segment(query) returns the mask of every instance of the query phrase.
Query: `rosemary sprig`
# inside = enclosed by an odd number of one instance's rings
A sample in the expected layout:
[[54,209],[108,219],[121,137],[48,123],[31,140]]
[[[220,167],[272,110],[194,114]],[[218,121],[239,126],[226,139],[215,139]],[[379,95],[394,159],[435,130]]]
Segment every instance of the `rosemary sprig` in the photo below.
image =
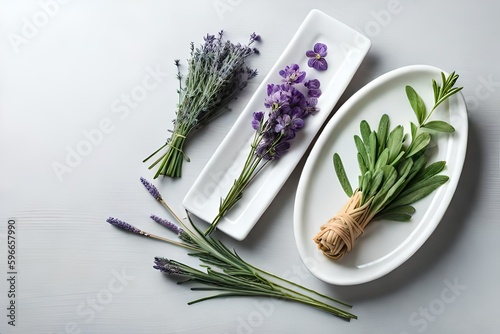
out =
[[[201,261],[203,270],[198,269],[177,261],[161,257],[156,257],[154,268],[166,274],[186,278],[183,284],[188,282],[200,284],[190,288],[194,291],[210,291],[215,293],[187,303],[192,304],[212,299],[239,296],[262,296],[292,301],[311,306],[347,320],[354,319],[358,317],[334,305],[351,307],[351,305],[312,290],[258,268],[243,260],[235,251],[228,248],[219,240],[211,236],[207,236],[194,225],[188,214],[186,222],[173,212],[169,205],[164,201],[157,188],[145,179],[141,178],[143,184],[153,197],[167,209],[175,219],[178,225],[156,216],[151,216],[152,219],[176,233],[181,242],[155,236],[157,239],[191,250],[188,255],[196,257]],[[127,231],[149,237],[154,236],[116,218],[109,218],[108,222]]]

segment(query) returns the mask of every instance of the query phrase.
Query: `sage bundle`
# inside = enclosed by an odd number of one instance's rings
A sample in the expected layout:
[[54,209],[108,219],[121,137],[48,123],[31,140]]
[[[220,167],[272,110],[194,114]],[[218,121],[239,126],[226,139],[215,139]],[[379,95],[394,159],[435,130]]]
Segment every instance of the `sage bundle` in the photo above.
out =
[[459,76],[453,72],[447,77],[441,72],[442,85],[438,85],[433,79],[434,105],[429,113],[422,98],[411,86],[406,86],[406,94],[417,119],[417,124],[410,122],[411,133],[409,143],[407,143],[403,125],[398,125],[391,130],[389,117],[385,113],[380,119],[377,130],[372,130],[367,121],[363,120],[360,124],[360,135],[354,136],[360,173],[358,186],[354,191],[348,179],[340,156],[336,152],[333,157],[334,169],[342,188],[349,198],[347,202],[338,213],[320,228],[314,239],[320,250],[329,258],[339,260],[352,249],[368,224],[373,220],[382,219],[401,221],[409,221],[415,211],[412,204],[427,196],[449,180],[448,176],[440,174],[446,166],[446,161],[429,162],[426,153],[433,134],[440,133],[451,133],[456,130],[449,123],[439,120],[428,120],[440,104],[463,88],[454,86]]

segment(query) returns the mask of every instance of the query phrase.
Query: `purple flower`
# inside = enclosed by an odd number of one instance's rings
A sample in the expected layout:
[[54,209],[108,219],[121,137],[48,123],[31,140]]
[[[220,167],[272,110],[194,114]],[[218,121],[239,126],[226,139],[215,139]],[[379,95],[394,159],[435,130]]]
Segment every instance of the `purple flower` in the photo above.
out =
[[[252,128],[258,132],[258,142],[255,143],[255,155],[266,160],[274,160],[278,159],[287,152],[291,145],[289,141],[295,137],[297,132],[303,128],[305,123],[304,119],[308,116],[315,113],[319,110],[316,106],[318,99],[321,93],[319,80],[315,79],[304,82],[305,76],[305,72],[300,72],[298,64],[293,64],[278,72],[284,78],[282,84],[268,84],[267,89],[267,96],[264,102],[265,107],[268,108],[267,119],[264,120],[264,112],[260,111],[253,114],[252,124]],[[301,91],[307,90],[307,98]]]
[[308,87],[308,97],[312,98],[316,98],[320,97],[322,93],[319,87],[320,87],[320,83],[319,80],[315,79],[305,82],[304,85],[307,89]]
[[289,101],[289,96],[288,91],[283,89],[282,85],[276,85],[270,84],[267,88],[267,92],[268,96],[265,100],[264,104],[266,108],[270,108],[272,112],[278,109],[283,105]]
[[284,134],[288,132],[286,131],[291,131],[295,133],[297,131],[301,129],[304,125],[304,120],[301,118],[297,117],[294,115],[290,116],[289,114],[285,114],[285,115],[278,117],[277,120],[278,122],[275,127],[275,131],[278,133],[282,133]]
[[325,58],[324,58],[327,54],[327,47],[325,44],[321,43],[316,43],[313,48],[313,50],[310,50],[306,51],[306,56],[310,58],[308,61],[308,66],[313,68],[319,71],[323,71],[328,69],[328,64]]
[[155,257],[154,265],[153,268],[158,270],[169,275],[182,275],[186,273],[178,266],[178,265],[174,263],[173,264],[171,260],[165,258]]
[[283,154],[290,148],[290,144],[289,141],[282,141],[276,145],[272,146],[268,151],[266,155],[265,154],[263,158],[267,160],[276,160],[282,157]]
[[252,122],[251,122],[253,130],[258,130],[260,127],[261,122],[263,118],[264,114],[262,111],[258,111],[260,112],[254,112]]
[[109,217],[106,221],[110,224],[114,226],[133,233],[137,234],[141,234],[142,231],[139,229],[117,218],[111,217]]
[[320,108],[316,107],[318,100],[319,99],[315,98],[312,97],[308,99],[307,107],[305,109],[306,114],[312,114],[312,115],[316,114],[319,110],[319,109]]
[[280,70],[279,75],[283,77],[282,81],[289,84],[296,84],[301,83],[304,79],[306,75],[306,72],[302,71],[300,71],[299,66],[298,64],[293,64],[289,66],[284,67],[286,68],[282,70]]
[[261,36],[257,34],[254,31],[250,36],[250,42],[257,41],[257,42],[261,41]]
[[165,219],[159,217],[155,215],[151,215],[150,218],[161,225],[162,225],[167,228],[173,232],[177,234],[181,234],[184,232],[182,228],[181,228],[169,221]]
[[158,190],[155,186],[145,179],[146,178],[141,177],[140,179],[142,183],[144,186],[155,199],[159,201],[163,199],[162,198]]

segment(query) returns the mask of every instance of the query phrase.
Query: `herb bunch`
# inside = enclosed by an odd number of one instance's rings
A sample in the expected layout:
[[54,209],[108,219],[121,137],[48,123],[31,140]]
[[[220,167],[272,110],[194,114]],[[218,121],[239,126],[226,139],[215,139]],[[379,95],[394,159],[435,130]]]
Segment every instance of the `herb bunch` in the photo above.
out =
[[181,177],[183,161],[190,161],[183,149],[185,142],[194,130],[201,128],[228,109],[227,104],[234,99],[241,90],[247,86],[249,80],[257,75],[257,71],[248,67],[245,60],[253,54],[258,54],[259,50],[250,46],[255,42],[260,40],[260,36],[254,33],[250,37],[249,45],[234,44],[223,39],[223,31],[220,31],[217,36],[207,34],[204,38],[204,43],[196,49],[192,42],[190,56],[188,63],[188,72],[183,86],[183,76],[180,71],[180,60],[174,60],[178,70],[177,78],[179,82],[178,95],[178,102],[174,127],[171,135],[161,147],[142,162],[146,162],[161,151],[167,149],[148,167],[151,169],[160,163],[154,178],[160,175],[177,178]]
[[356,316],[333,305],[333,303],[348,307],[352,307],[345,303],[314,291],[258,268],[243,260],[235,251],[228,248],[219,240],[209,236],[205,236],[191,221],[188,216],[189,223],[184,223],[163,200],[157,188],[145,179],[141,178],[143,184],[153,197],[165,207],[176,220],[176,224],[155,215],[150,215],[154,221],[164,226],[177,235],[178,241],[154,235],[144,231],[116,218],[108,218],[107,222],[117,227],[136,234],[164,241],[187,249],[191,251],[188,255],[196,257],[202,262],[201,270],[171,259],[160,257],[154,257],[154,268],[166,274],[186,279],[178,284],[191,283],[199,284],[190,289],[194,291],[211,291],[215,293],[187,303],[192,304],[211,299],[238,296],[264,296],[297,302],[323,310],[337,316],[348,320],[357,318]]
[[357,156],[360,172],[358,186],[354,191],[348,179],[340,156],[336,152],[333,157],[334,168],[342,188],[350,198],[338,214],[321,227],[320,231],[314,236],[314,240],[325,255],[335,260],[341,259],[346,253],[350,251],[368,223],[375,219],[386,219],[400,221],[409,221],[415,210],[412,204],[428,195],[449,180],[448,176],[439,174],[445,168],[446,162],[440,161],[429,164],[425,153],[431,141],[431,134],[428,130],[438,132],[451,133],[455,130],[449,123],[439,120],[429,120],[432,114],[441,103],[462,89],[453,87],[459,77],[453,72],[447,77],[441,72],[442,83],[440,87],[436,81],[432,80],[434,95],[434,107],[428,112],[423,100],[411,86],[406,86],[406,95],[416,116],[418,125],[410,121],[411,133],[410,143],[406,145],[403,125],[399,125],[390,131],[389,118],[385,113],[381,118],[376,131],[372,129],[364,119],[360,124],[361,137],[355,134],[354,139],[358,151]]
[[278,72],[282,79],[281,84],[267,84],[267,96],[264,102],[267,112],[260,111],[253,114],[251,124],[255,132],[247,158],[239,176],[234,182],[226,197],[221,200],[218,213],[205,233],[207,236],[215,230],[222,217],[242,198],[244,190],[267,164],[280,158],[291,148],[291,141],[304,126],[305,120],[309,115],[313,115],[319,110],[316,106],[321,93],[319,80],[315,79],[305,81],[306,71],[301,71],[298,64],[291,64]]

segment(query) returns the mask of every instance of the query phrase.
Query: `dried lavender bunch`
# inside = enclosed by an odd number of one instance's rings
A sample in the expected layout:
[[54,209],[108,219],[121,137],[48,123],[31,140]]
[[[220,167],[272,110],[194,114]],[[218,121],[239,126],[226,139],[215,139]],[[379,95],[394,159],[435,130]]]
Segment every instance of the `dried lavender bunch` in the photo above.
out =
[[260,53],[257,49],[250,46],[255,42],[260,40],[260,36],[254,33],[250,37],[249,45],[234,44],[223,39],[223,31],[220,31],[217,36],[207,34],[204,38],[204,43],[196,49],[191,42],[191,56],[188,62],[188,72],[183,86],[183,77],[180,71],[180,60],[175,61],[178,70],[179,90],[178,88],[179,101],[177,107],[176,118],[173,122],[174,128],[170,137],[161,147],[143,161],[147,161],[161,151],[166,148],[159,158],[149,166],[149,170],[160,163],[154,179],[160,175],[172,177],[181,177],[183,161],[189,159],[183,150],[184,144],[191,133],[207,124],[220,114],[227,110],[227,105],[241,90],[247,86],[249,80],[257,75],[257,71],[248,67],[245,62],[250,55]]
[[256,176],[269,162],[277,160],[291,148],[291,141],[304,126],[306,118],[319,110],[316,106],[321,93],[319,80],[315,79],[305,81],[306,71],[301,71],[298,64],[291,64],[279,72],[282,79],[282,84],[268,84],[266,98],[263,105],[267,108],[266,113],[262,111],[254,112],[251,124],[255,133],[246,161],[239,176],[234,182],[226,197],[221,201],[218,213],[205,233],[207,235],[213,232],[222,218],[242,198],[244,189],[249,185]]
[[154,268],[166,274],[187,279],[181,283],[188,282],[202,284],[191,288],[194,291],[216,291],[214,295],[206,296],[188,303],[191,304],[211,299],[235,296],[261,296],[270,297],[297,302],[320,309],[347,320],[356,319],[356,316],[333,305],[332,302],[347,307],[352,307],[345,303],[314,291],[260,269],[243,260],[235,251],[228,248],[220,241],[210,236],[205,236],[189,219],[189,223],[184,223],[165,202],[155,186],[141,177],[141,181],[152,196],[166,208],[176,220],[176,224],[152,214],[151,218],[177,235],[179,241],[156,236],[143,231],[116,218],[111,218],[107,220],[110,224],[136,234],[161,240],[183,247],[191,251],[189,255],[198,257],[202,264],[203,271],[177,261],[161,257],[154,257]]

